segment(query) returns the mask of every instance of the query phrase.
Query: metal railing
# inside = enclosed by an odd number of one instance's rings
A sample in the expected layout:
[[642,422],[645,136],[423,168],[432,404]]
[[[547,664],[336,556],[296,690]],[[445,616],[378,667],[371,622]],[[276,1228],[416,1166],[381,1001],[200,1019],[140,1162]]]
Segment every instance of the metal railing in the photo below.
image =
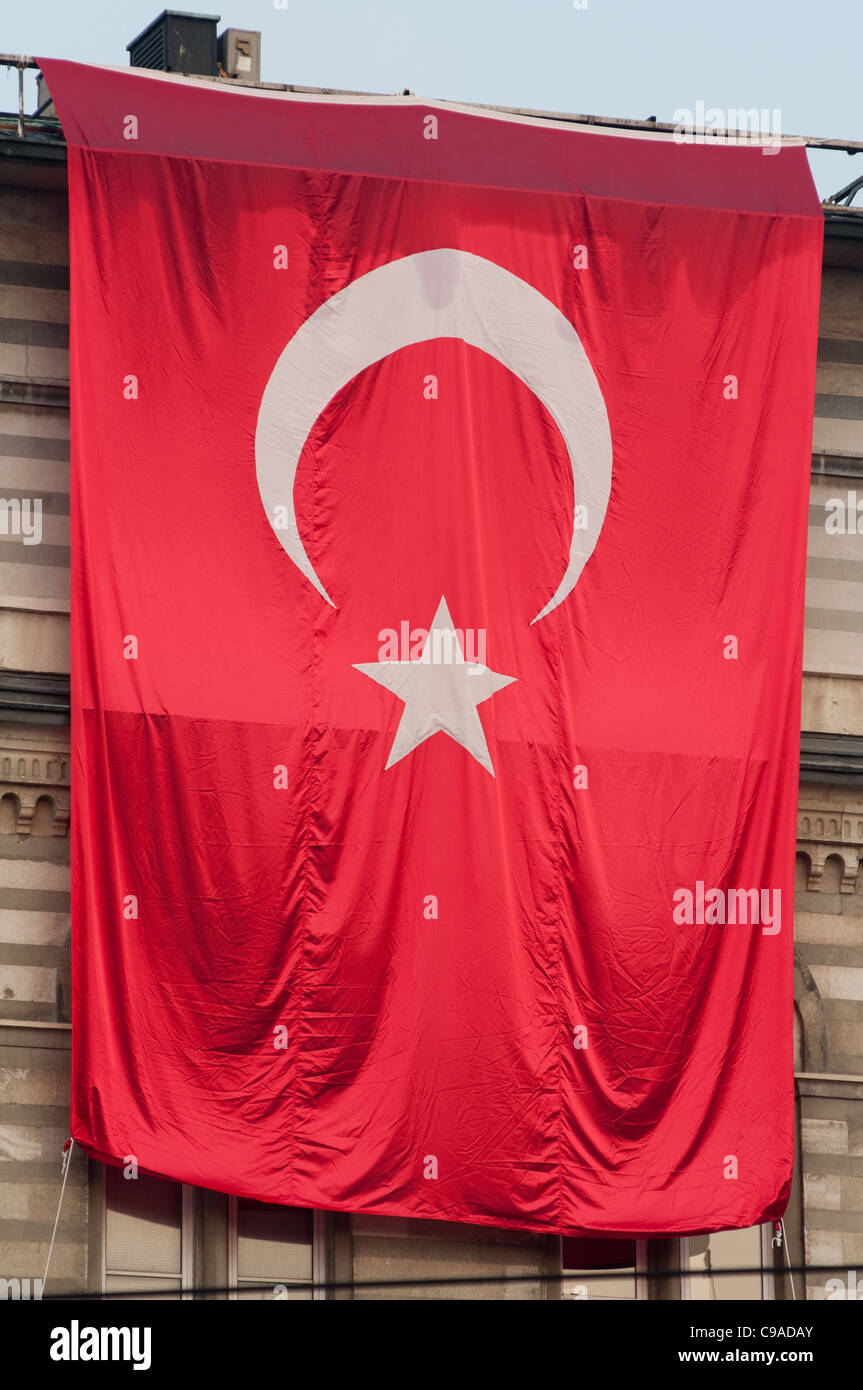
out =
[[25,135],[24,87],[24,72],[29,69],[38,69],[38,64],[31,58],[25,55],[0,54],[0,66],[17,69],[18,75],[18,94],[17,115],[18,137],[23,139]]
[[[439,104],[468,107],[477,110],[617,130],[672,135],[679,129],[674,123],[550,111],[536,109],[442,100]],[[863,142],[833,138],[747,131],[747,140],[757,143],[768,141],[785,145],[802,145],[810,149],[829,150],[853,155],[863,152]],[[0,66],[17,69],[18,75],[17,134],[22,139],[26,136],[26,118],[24,110],[24,71],[38,68],[38,63],[28,55],[0,54]],[[732,141],[742,133],[737,130],[694,127],[689,135],[693,140],[706,143]],[[369,93],[346,92],[335,89],[265,83],[256,85],[266,89],[325,95],[374,95]],[[850,207],[854,197],[863,187],[863,179],[858,179],[825,200],[826,204]],[[223,77],[205,77],[195,79],[222,83]],[[29,119],[37,118],[47,102],[43,104]],[[415,94],[405,89],[404,95],[416,100]]]
[[[476,109],[568,123],[652,133],[673,134],[678,128],[674,123],[602,116],[429,98],[443,105],[466,106]],[[780,139],[783,144],[801,144],[809,148],[833,150],[850,154],[863,153],[863,142],[833,138],[787,134],[779,135],[769,132],[747,131],[747,138],[754,142]],[[19,121],[23,121],[23,72],[28,69],[38,69],[38,62],[26,55],[0,54],[0,65],[19,70]],[[257,84],[263,89],[301,92],[306,94],[367,96],[376,94],[343,91],[339,89],[268,83]],[[694,127],[691,133],[695,138],[719,143],[741,134],[738,130]],[[195,79],[223,82],[224,78],[201,75]],[[415,94],[410,93],[410,100],[416,100]]]

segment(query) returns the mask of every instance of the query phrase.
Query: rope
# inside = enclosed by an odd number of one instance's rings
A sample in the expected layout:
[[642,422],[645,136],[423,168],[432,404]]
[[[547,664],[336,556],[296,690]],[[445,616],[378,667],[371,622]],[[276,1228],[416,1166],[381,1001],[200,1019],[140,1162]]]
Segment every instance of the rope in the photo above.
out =
[[74,1142],[70,1137],[64,1146],[62,1158],[62,1166],[61,1170],[63,1178],[54,1225],[50,1242],[42,1284],[43,1295],[47,1284],[49,1268],[62,1207],[66,1184],[71,1163],[71,1159]]
[[797,1298],[790,1258],[784,1224],[784,1218],[780,1218],[780,1225],[782,1237],[782,1241],[790,1280],[793,1300],[797,1302]]

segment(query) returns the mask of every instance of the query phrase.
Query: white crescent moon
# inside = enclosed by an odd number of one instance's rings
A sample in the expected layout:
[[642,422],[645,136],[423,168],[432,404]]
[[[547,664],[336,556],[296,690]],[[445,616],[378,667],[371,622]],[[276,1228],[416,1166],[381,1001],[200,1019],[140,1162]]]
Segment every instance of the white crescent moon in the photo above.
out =
[[[316,420],[332,398],[361,371],[403,347],[438,338],[456,338],[490,355],[514,373],[543,402],[560,430],[572,467],[576,504],[586,507],[587,527],[573,531],[567,568],[555,593],[532,621],[545,617],[570,594],[596,545],[608,505],[612,474],[612,447],[608,417],[600,387],[576,331],[560,310],[534,287],[493,262],[462,250],[441,248],[393,260],[357,278],[325,302],[301,325],[280,355],[262,396],[255,443],[258,487],[267,515],[285,552],[325,600],[335,607],[311,564],[300,537],[293,501],[294,482],[302,450]],[[273,518],[277,508],[283,509],[288,524],[277,530]]]

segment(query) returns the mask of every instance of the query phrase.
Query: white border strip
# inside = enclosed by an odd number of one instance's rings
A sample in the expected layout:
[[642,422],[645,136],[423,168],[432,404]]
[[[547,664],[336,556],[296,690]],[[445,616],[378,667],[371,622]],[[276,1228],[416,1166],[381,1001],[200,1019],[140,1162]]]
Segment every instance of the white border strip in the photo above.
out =
[[[232,79],[190,76],[158,70],[110,65],[78,64],[94,70],[119,73],[141,79],[165,82],[218,92],[231,97],[240,95],[310,104],[393,107],[411,106],[428,112],[454,112],[506,125],[519,124],[537,128],[564,131],[570,130],[593,135],[665,143],[696,144],[716,148],[777,148],[774,136],[761,140],[751,138],[747,132],[694,132],[705,137],[675,143],[673,133],[664,131],[649,132],[629,127],[615,128],[572,119],[561,113],[560,117],[545,117],[519,114],[489,107],[439,99],[426,99],[415,95],[313,92],[237,83]],[[781,147],[807,144],[804,137],[782,136]],[[742,135],[741,139],[719,138],[719,134],[726,136]]]

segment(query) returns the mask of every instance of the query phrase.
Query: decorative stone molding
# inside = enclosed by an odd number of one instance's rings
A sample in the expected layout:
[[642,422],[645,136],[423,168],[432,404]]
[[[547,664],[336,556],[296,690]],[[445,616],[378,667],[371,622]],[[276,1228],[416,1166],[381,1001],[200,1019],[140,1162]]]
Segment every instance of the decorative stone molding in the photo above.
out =
[[807,856],[809,863],[807,890],[816,892],[821,888],[827,859],[836,858],[841,862],[840,893],[851,894],[855,892],[860,864],[863,859],[863,793],[856,787],[843,788],[836,786],[810,787],[803,783],[800,789],[797,832],[797,850]]
[[808,873],[807,891],[821,891],[823,875],[828,858],[836,857],[842,862],[842,870],[840,882],[840,893],[851,894],[855,893],[861,849],[844,845],[838,847],[805,840],[798,839],[797,849],[808,856],[810,865]]
[[[64,731],[30,725],[7,725],[0,725],[0,835],[13,833],[20,837],[32,834],[34,818],[40,802],[49,804],[51,814],[40,818],[36,833],[59,837],[67,836],[70,813],[70,755],[68,734]],[[11,808],[13,824],[9,824]]]

